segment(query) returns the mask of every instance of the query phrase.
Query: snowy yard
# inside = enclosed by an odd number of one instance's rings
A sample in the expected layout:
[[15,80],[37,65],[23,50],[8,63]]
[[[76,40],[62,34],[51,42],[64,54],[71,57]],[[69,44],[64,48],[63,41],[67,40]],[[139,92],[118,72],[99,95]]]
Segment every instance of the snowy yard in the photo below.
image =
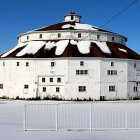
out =
[[[139,140],[140,134],[140,130],[123,130],[103,131],[91,131],[93,132],[87,131],[42,131],[24,131],[23,123],[24,118],[23,116],[24,108],[24,104],[37,103],[53,103],[49,101],[39,101],[35,102],[23,101],[0,101],[0,140],[45,140],[90,140],[106,140],[104,139],[110,140],[114,139],[119,140]],[[140,105],[140,102],[136,103]]]

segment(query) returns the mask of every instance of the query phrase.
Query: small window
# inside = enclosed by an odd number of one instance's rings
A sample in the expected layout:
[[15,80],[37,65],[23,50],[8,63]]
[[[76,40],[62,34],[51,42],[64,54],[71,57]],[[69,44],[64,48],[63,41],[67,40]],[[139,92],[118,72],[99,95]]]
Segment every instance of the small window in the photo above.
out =
[[134,68],[136,68],[136,63],[134,63]]
[[21,63],[17,62],[17,66],[21,65],[19,64]]
[[80,61],[80,66],[84,66],[84,61]]
[[111,62],[111,66],[114,66],[114,62]]
[[55,66],[55,62],[51,62],[51,65],[52,67]]
[[29,62],[26,62],[26,67],[30,66],[29,65]]
[[43,87],[43,92],[46,92],[46,87]]
[[45,82],[45,78],[42,78],[42,82]]
[[39,36],[40,40],[42,38],[42,34],[40,34]]
[[61,82],[61,78],[57,78],[57,82],[60,83]]
[[88,74],[88,70],[84,70],[84,74]]
[[81,33],[78,33],[78,37],[81,38]]
[[3,84],[0,84],[0,89],[3,89]]
[[72,16],[71,14],[71,20],[75,19],[74,18],[73,14]]
[[138,87],[133,87],[133,91],[136,92],[138,91]]
[[97,35],[97,40],[100,39],[100,35]]
[[115,92],[115,86],[109,86],[109,92]]
[[111,74],[109,69],[108,71],[107,69],[107,75],[110,75]]
[[114,41],[114,37],[112,37],[112,41]]
[[79,86],[78,88],[79,92],[86,92],[86,86]]
[[29,40],[29,36],[27,36],[27,40]]
[[60,92],[60,88],[58,87],[56,87],[56,92]]
[[50,78],[50,82],[53,82],[53,78]]
[[3,68],[5,66],[5,62],[3,62]]
[[76,70],[76,75],[79,75],[80,73],[80,71],[78,70]]
[[24,85],[24,89],[28,89],[30,87],[28,85]]
[[58,33],[58,37],[61,37],[61,35],[62,34]]

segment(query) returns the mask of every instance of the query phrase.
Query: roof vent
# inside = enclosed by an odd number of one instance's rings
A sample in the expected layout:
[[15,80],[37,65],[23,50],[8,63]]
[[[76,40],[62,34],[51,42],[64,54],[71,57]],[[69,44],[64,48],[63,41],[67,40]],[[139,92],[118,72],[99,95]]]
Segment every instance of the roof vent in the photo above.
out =
[[65,18],[65,22],[80,22],[80,20],[81,16],[72,11],[73,12],[69,12],[71,13],[65,15],[64,18]]

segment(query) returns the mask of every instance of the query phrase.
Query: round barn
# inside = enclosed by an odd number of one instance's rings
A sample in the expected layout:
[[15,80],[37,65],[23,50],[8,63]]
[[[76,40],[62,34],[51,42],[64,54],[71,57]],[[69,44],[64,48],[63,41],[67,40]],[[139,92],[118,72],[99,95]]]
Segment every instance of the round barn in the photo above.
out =
[[45,98],[53,98],[65,100],[109,100],[126,99],[139,98],[140,94],[139,83],[140,85],[140,55],[130,49],[125,45],[127,38],[122,35],[115,33],[87,24],[81,23],[81,16],[73,12],[72,12],[64,16],[64,21],[50,26],[44,27],[20,34],[18,37],[18,42],[17,46],[2,54],[0,60],[0,97],[17,98],[34,98],[38,97]]

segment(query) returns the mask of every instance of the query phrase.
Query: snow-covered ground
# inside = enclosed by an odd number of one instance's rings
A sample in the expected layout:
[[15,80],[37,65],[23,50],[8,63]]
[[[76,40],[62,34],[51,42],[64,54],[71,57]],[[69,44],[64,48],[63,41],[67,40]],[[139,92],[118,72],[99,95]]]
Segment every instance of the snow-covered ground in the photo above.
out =
[[[107,140],[105,139],[110,140],[139,140],[140,134],[140,130],[128,130],[106,131],[91,131],[93,132],[87,131],[57,131],[59,132],[53,131],[26,131],[25,133],[23,126],[23,116],[24,104],[33,103],[48,103],[48,101],[40,101],[35,102],[23,101],[0,101],[0,140]],[[51,102],[49,101],[49,103],[53,103]]]

